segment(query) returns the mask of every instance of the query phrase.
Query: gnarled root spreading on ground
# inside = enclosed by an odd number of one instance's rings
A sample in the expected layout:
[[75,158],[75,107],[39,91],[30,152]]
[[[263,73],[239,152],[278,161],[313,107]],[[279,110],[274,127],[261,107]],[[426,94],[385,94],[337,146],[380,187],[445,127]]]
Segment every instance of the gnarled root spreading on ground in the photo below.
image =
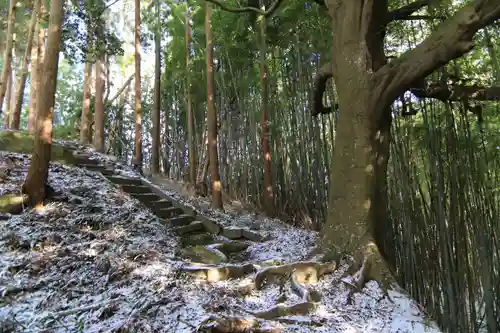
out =
[[265,284],[274,283],[282,284],[291,279],[293,273],[297,282],[301,284],[308,283],[306,284],[316,283],[322,275],[331,273],[335,270],[336,264],[331,262],[325,263],[310,261],[302,261],[283,265],[266,267],[259,270],[256,274],[254,278],[256,289],[260,290]]
[[359,292],[364,288],[367,282],[372,281],[377,281],[385,296],[391,301],[387,289],[398,285],[393,274],[389,268],[387,263],[380,253],[376,244],[372,242],[369,242],[357,252],[354,257],[354,261],[344,275],[352,276],[353,280],[349,282],[344,279],[342,281],[352,288],[348,296],[348,302],[351,303],[354,293]]
[[[323,263],[314,261],[302,261],[288,264],[264,267],[260,267],[254,264],[214,266],[215,265],[184,266],[181,270],[195,275],[200,278],[209,282],[217,282],[228,279],[236,278],[240,278],[257,270],[255,274],[253,283],[244,287],[241,293],[246,294],[250,293],[254,290],[260,290],[271,283],[278,284],[282,293],[284,284],[290,282],[292,292],[300,298],[299,302],[288,306],[280,304],[263,311],[253,312],[243,309],[242,310],[254,317],[269,320],[285,316],[296,315],[305,315],[315,308],[316,304],[321,300],[321,294],[316,290],[307,285],[317,283],[323,275],[331,273],[336,269],[336,264],[332,262]],[[218,326],[219,332],[223,332],[228,327],[232,329],[231,332],[243,332],[243,330],[234,327],[234,325],[242,325],[246,327],[251,323],[247,319],[241,320],[231,319],[229,322],[226,317]],[[278,298],[279,303],[283,302],[287,297],[283,295]]]
[[251,264],[244,265],[227,265],[219,266],[211,265],[189,266],[184,266],[180,269],[185,272],[193,275],[199,279],[205,280],[208,282],[219,282],[224,280],[240,278],[255,271],[255,266]]
[[280,304],[264,311],[252,312],[250,313],[255,317],[269,320],[277,318],[286,316],[299,315],[305,315],[315,308],[316,304],[313,302],[309,302],[301,302],[294,304],[290,306],[287,306]]

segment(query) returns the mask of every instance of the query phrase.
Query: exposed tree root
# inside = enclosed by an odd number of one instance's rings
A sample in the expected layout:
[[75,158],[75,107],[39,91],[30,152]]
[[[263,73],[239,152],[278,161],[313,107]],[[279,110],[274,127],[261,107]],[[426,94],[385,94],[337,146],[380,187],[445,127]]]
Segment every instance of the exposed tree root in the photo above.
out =
[[305,315],[315,308],[315,303],[311,302],[301,302],[290,306],[278,305],[264,311],[254,312],[250,313],[256,317],[269,320],[274,319],[279,317],[295,315]]
[[[301,300],[300,302],[289,306],[279,304],[264,311],[252,312],[242,308],[243,311],[257,318],[269,320],[285,316],[298,315],[305,315],[311,311],[321,299],[321,295],[318,291],[309,289],[303,284],[309,284],[318,282],[319,278],[324,275],[334,271],[336,267],[336,263],[323,263],[311,261],[309,262],[297,262],[289,264],[262,268],[255,274],[254,283],[245,286],[238,291],[239,294],[250,294],[254,289],[259,290],[269,283],[277,283],[280,287],[280,296],[277,301],[281,303],[287,299],[283,286],[289,279],[291,283],[291,289]],[[194,274],[198,277],[211,282],[215,282],[232,278],[239,278],[254,271],[257,266],[250,264],[238,266],[236,265],[218,266],[184,266],[181,270]],[[210,326],[211,332],[260,332],[254,329],[255,322],[247,319],[235,318],[218,319]],[[210,328],[206,326],[203,328]]]
[[197,278],[205,280],[209,282],[217,282],[225,280],[230,279],[240,278],[255,271],[255,266],[251,264],[247,264],[245,265],[237,265],[213,266],[183,266],[181,270],[188,273],[194,274]]
[[368,281],[377,281],[385,296],[392,302],[388,293],[388,288],[398,285],[386,262],[381,255],[376,245],[372,242],[371,242],[361,249],[355,257],[355,261],[349,268],[346,273],[346,275],[352,275],[354,280],[352,283],[343,280],[343,282],[350,286],[352,288],[348,296],[348,303],[352,302],[352,298],[355,292],[360,292],[365,286]]
[[198,331],[202,332],[223,333],[248,333],[252,332],[257,333],[278,333],[280,329],[274,328],[262,328],[258,320],[239,317],[214,317],[211,322],[206,324],[201,327]]
[[292,274],[291,281],[291,288],[294,293],[302,299],[308,302],[319,302],[321,299],[321,295],[319,291],[315,290],[310,290],[300,283],[297,279],[297,273],[296,275],[295,272]]
[[311,262],[297,262],[285,265],[266,267],[259,270],[255,276],[255,285],[257,290],[262,289],[267,283],[277,283],[281,285],[290,278],[293,272],[297,282],[301,284],[306,283],[316,283],[320,277],[326,274],[331,273],[335,270],[336,266],[335,262],[322,263],[309,261]]

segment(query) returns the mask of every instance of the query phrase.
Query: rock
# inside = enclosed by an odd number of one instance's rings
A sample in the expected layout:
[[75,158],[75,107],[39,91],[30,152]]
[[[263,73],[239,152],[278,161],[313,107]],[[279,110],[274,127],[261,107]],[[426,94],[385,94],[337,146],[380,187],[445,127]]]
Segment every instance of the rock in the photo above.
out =
[[209,247],[217,249],[221,251],[226,254],[238,252],[246,250],[248,248],[249,244],[246,243],[241,241],[231,241],[223,243],[218,243],[209,245]]
[[246,229],[242,229],[242,237],[255,242],[261,242],[264,238],[263,236],[253,231],[248,230]]
[[228,227],[230,228],[223,228],[221,235],[227,238],[232,239],[237,239],[242,237],[242,229],[238,228]]
[[84,202],[82,198],[77,196],[71,196],[71,197],[68,202],[75,205],[80,205],[84,203],[82,202]]
[[24,207],[28,202],[28,196],[20,194],[7,194],[0,196],[0,213],[18,214],[22,212]]
[[182,250],[182,254],[187,257],[191,259],[192,261],[207,264],[220,264],[226,262],[228,260],[225,254],[220,251],[219,250],[203,246],[193,246]]

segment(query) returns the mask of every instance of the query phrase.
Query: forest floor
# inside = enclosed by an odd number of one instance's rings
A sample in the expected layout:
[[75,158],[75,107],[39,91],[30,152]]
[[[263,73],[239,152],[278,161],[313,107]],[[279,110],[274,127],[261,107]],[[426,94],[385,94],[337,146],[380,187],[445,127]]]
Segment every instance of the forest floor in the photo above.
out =
[[[149,209],[108,181],[99,173],[51,162],[49,180],[56,193],[43,211],[26,210],[20,215],[0,214],[0,332],[209,332],[217,320],[240,318],[239,324],[257,327],[246,332],[440,332],[432,321],[426,318],[420,307],[405,295],[390,290],[392,302],[385,297],[375,282],[369,282],[362,292],[355,294],[352,303],[347,301],[350,289],[340,280],[345,267],[341,266],[333,273],[322,276],[313,288],[321,294],[321,300],[306,314],[267,319],[254,315],[277,307],[278,302],[289,305],[299,301],[288,282],[281,287],[274,285],[240,294],[241,288],[251,280],[251,276],[212,283],[197,280],[185,274],[181,268],[190,263],[179,257],[179,238],[165,227]],[[264,241],[251,243],[237,260],[241,264],[258,264],[269,260],[283,264],[301,261],[316,243],[317,233],[292,227],[280,221],[244,211],[239,204],[226,205],[225,212],[212,211],[206,199],[189,197],[190,193],[182,190],[182,186],[170,180],[153,179],[167,194],[196,208],[224,225],[248,227],[264,236]],[[8,171],[0,174],[0,194],[18,192],[27,173],[29,162],[29,155],[0,152],[0,167]]]

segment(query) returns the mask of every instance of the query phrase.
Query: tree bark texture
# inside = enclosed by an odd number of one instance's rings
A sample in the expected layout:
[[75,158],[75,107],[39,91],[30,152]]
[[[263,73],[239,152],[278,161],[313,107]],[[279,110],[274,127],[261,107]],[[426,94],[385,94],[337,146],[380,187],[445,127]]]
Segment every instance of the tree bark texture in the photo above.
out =
[[81,117],[80,136],[80,142],[86,144],[84,143],[89,143],[90,130],[91,122],[91,114],[90,105],[91,101],[90,82],[92,79],[92,65],[89,61],[85,63],[84,74],[83,92],[82,111]]
[[187,130],[188,144],[189,166],[189,181],[192,185],[196,185],[197,165],[197,160],[195,142],[194,116],[193,114],[191,96],[190,64],[190,37],[189,8],[186,14],[185,30],[186,46],[186,96],[187,118]]
[[135,0],[135,141],[135,165],[140,169],[142,169],[142,117],[141,94],[141,48],[140,43],[141,21],[141,17],[140,0]]
[[[262,17],[260,23],[260,41],[259,45],[260,61],[261,98],[261,121],[262,139],[263,161],[263,207],[267,214],[271,216],[274,215],[274,199],[272,179],[270,143],[269,142],[269,131],[268,112],[269,104],[268,73],[267,62],[266,23],[265,17]],[[264,2],[261,0],[261,9],[265,10]]]
[[31,205],[36,206],[42,205],[46,195],[45,190],[48,178],[48,172],[51,153],[52,133],[52,120],[57,80],[58,65],[62,28],[64,0],[52,0],[51,5],[48,32],[46,54],[43,66],[43,75],[40,88],[37,115],[37,123],[32,158],[27,177],[23,186],[23,192],[27,194]]
[[206,2],[205,30],[207,45],[207,92],[208,98],[207,102],[208,106],[207,114],[208,126],[208,135],[209,165],[212,183],[212,207],[216,209],[222,209],[222,188],[220,180],[217,145],[217,117],[215,112],[214,97],[214,85],[213,62],[212,20],[212,5]]
[[[7,38],[4,59],[4,66],[3,68],[0,89],[0,112],[2,109],[7,88],[7,83],[9,80],[9,76],[12,70],[12,62],[13,38],[15,21],[16,17],[15,16],[16,0],[9,0],[9,9],[7,29]],[[10,102],[9,99],[4,105],[8,106]],[[10,108],[6,107],[6,111]]]
[[28,32],[27,41],[27,46],[25,51],[21,73],[15,99],[15,104],[14,108],[12,121],[11,128],[18,130],[20,125],[21,112],[22,108],[27,75],[28,71],[29,59],[33,43],[33,39],[36,25],[41,4],[41,0],[35,0],[31,18]]
[[156,7],[157,24],[155,34],[155,71],[154,94],[154,98],[153,117],[152,122],[153,126],[152,131],[152,171],[153,175],[158,175],[160,172],[160,122],[161,96],[160,90],[161,80],[161,38],[160,15],[160,4],[157,0]]
[[14,79],[12,71],[11,71],[5,83],[6,85],[6,92],[5,99],[7,103],[4,103],[4,124],[5,128],[9,128],[10,124],[10,116],[11,118],[10,111],[10,101],[12,100],[12,96],[14,88],[14,83],[13,81]]
[[94,126],[93,145],[97,152],[104,152],[105,147],[104,142],[104,102],[105,80],[104,57],[101,57],[95,64],[95,99],[94,122]]
[[[38,34],[35,34],[36,43],[35,58],[31,60],[30,99],[30,107],[28,123],[28,127],[30,134],[34,134],[36,130],[36,121],[37,103],[39,98],[38,93],[40,89],[41,75],[43,68],[43,64],[45,52],[45,30],[38,25],[37,24]],[[40,8],[40,21],[41,19],[41,14],[42,8]]]

